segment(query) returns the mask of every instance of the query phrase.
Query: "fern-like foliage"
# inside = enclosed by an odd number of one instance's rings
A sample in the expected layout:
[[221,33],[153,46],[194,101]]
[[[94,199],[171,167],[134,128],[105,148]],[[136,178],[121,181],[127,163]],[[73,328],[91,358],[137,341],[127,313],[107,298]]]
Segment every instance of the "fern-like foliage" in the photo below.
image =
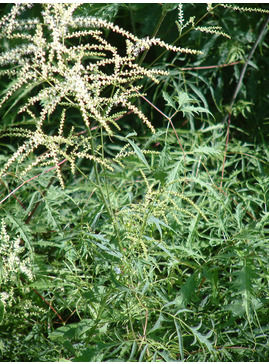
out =
[[[176,22],[177,27],[180,34],[181,35],[184,29],[190,27],[194,30],[199,31],[203,33],[215,34],[226,38],[231,39],[231,36],[223,31],[221,26],[197,26],[196,20],[195,16],[191,16],[186,22],[184,16],[183,4],[181,2],[178,6],[178,18]],[[224,8],[227,8],[234,11],[245,12],[268,14],[269,10],[265,9],[261,9],[257,7],[243,7],[235,5],[229,4],[217,4],[213,6],[210,2],[207,5],[207,11],[212,14],[214,13],[214,9],[220,6]]]
[[[208,221],[207,217],[200,207],[189,198],[180,192],[169,189],[170,185],[174,183],[174,181],[168,184],[163,188],[156,188],[156,182],[150,184],[143,171],[141,169],[140,171],[147,187],[147,192],[143,200],[139,203],[130,204],[130,207],[127,206],[118,213],[118,217],[121,221],[122,225],[125,229],[125,235],[127,240],[136,245],[138,250],[141,247],[146,258],[148,256],[147,241],[153,241],[158,244],[163,242],[163,230],[173,230],[171,227],[171,222],[182,226],[182,215],[189,217],[192,221],[196,221],[196,215],[192,212],[196,212],[202,216],[205,221]],[[188,207],[182,206],[182,200],[194,209],[194,211],[189,211]],[[155,234],[149,233],[157,229],[160,239],[158,240]]]
[[[218,26],[208,26],[206,27],[196,26],[195,21],[195,16],[191,16],[188,20],[184,22],[184,16],[183,5],[182,3],[178,5],[178,19],[176,22],[180,35],[184,29],[190,26],[195,30],[206,33],[215,34],[220,35],[229,39],[231,39],[231,37],[226,33],[222,31],[222,27]],[[212,12],[212,4],[208,4],[208,12]]]
[[[31,4],[20,5],[15,4],[10,13],[0,21],[0,37],[13,42],[17,40],[17,44],[0,54],[1,75],[10,77],[13,81],[9,86],[0,102],[2,107],[11,99],[15,99],[17,92],[23,90],[28,99],[19,107],[18,114],[22,114],[35,125],[36,130],[22,129],[13,129],[5,131],[4,135],[27,138],[26,142],[17,150],[0,171],[0,178],[15,161],[21,162],[32,152],[40,146],[46,146],[47,152],[36,158],[35,162],[24,170],[23,175],[36,164],[54,164],[62,187],[64,183],[60,173],[59,158],[63,157],[70,162],[73,172],[75,159],[81,157],[101,162],[96,156],[89,140],[91,136],[91,128],[94,123],[102,127],[109,136],[113,135],[112,126],[121,129],[119,123],[114,119],[120,119],[128,110],[137,115],[154,133],[155,128],[145,115],[132,102],[141,86],[133,86],[134,82],[146,77],[158,83],[157,75],[167,75],[166,71],[155,69],[148,70],[135,62],[139,53],[156,45],[175,52],[199,53],[198,51],[171,46],[157,38],[140,39],[129,32],[101,18],[77,16],[74,13],[81,4],[44,4],[41,18],[23,18],[22,14]],[[90,137],[76,136],[73,129],[65,131],[64,124],[65,112],[66,108],[73,113],[78,112]],[[125,54],[106,39],[102,29],[106,29],[125,38],[126,47]],[[58,131],[54,135],[44,130],[50,118],[58,118]],[[107,161],[102,161],[103,165],[108,166]],[[18,101],[14,101],[12,106],[16,106]],[[58,117],[60,111],[63,118]]]

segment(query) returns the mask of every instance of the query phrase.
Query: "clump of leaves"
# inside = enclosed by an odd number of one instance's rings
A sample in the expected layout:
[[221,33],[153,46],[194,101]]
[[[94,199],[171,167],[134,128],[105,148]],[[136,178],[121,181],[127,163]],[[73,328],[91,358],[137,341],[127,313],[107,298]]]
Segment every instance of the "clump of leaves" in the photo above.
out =
[[[179,36],[192,29],[214,36],[203,48],[212,50],[215,39],[220,35],[227,37],[223,30],[209,22],[208,31],[191,16],[184,20],[183,6],[173,5],[159,6],[162,13],[153,38],[141,39],[106,20],[80,15],[78,5],[48,4],[38,19],[24,17],[19,13],[32,5],[17,5],[1,22],[11,48],[2,53],[3,77],[15,75],[15,81],[21,79],[21,86],[8,85],[2,107],[20,108],[14,114],[18,125],[3,133],[4,137],[10,136],[28,138],[21,150],[4,168],[6,173],[16,160],[21,162],[20,170],[27,171],[38,164],[52,163],[59,167],[61,157],[68,160],[72,169],[78,168],[82,174],[67,181],[65,190],[55,185],[46,172],[7,194],[1,206],[0,215],[14,227],[9,233],[3,221],[1,236],[2,273],[0,313],[2,320],[0,349],[4,360],[144,361],[261,361],[268,357],[268,209],[267,146],[240,143],[235,136],[228,143],[225,123],[213,124],[203,114],[210,115],[207,100],[203,93],[207,86],[215,99],[214,89],[205,78],[194,72],[195,82],[175,67],[170,76],[163,72],[150,71],[141,65],[148,48],[155,43],[169,50],[175,49],[154,38],[163,19],[177,8]],[[128,126],[124,116],[126,112],[137,113],[153,132],[142,115],[148,104],[136,82],[142,79],[147,75],[151,81],[163,80],[155,90],[155,111],[165,101],[165,113],[160,114],[170,123],[165,129],[160,129],[145,142],[145,134],[122,133]],[[109,32],[125,40],[124,55],[109,36]],[[131,4],[131,8],[151,12],[153,5]],[[139,92],[142,97],[138,114],[134,101]],[[30,65],[25,74],[33,78],[22,80],[24,63]],[[218,8],[208,4],[207,15]],[[91,159],[90,168],[80,157]],[[178,126],[181,122],[189,126],[182,131]],[[75,76],[82,89],[76,89]],[[19,295],[11,296],[10,287]],[[179,59],[176,54],[173,62],[176,66]],[[3,122],[10,122],[6,113]],[[172,124],[175,134],[168,131]],[[13,55],[12,62],[4,59]],[[100,104],[94,104],[96,96]],[[46,150],[38,149],[42,144]]]
[[[47,312],[47,308],[39,304],[35,298],[35,294],[30,285],[35,281],[33,252],[26,247],[20,236],[12,239],[8,233],[5,221],[3,218],[1,222],[0,241],[0,288],[0,328],[1,332],[0,347],[0,359],[8,361],[13,360],[17,361],[34,360],[39,360],[41,355],[45,355],[48,359],[57,356],[57,350],[55,350],[55,344],[51,346],[46,338],[46,330],[44,330],[44,323],[42,318],[46,316]],[[34,344],[29,347],[29,342],[33,340]]]

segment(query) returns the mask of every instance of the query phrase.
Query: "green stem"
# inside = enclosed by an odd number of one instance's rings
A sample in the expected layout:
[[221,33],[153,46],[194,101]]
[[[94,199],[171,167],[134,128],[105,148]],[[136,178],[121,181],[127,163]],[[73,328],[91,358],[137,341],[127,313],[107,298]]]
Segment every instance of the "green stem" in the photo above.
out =
[[[168,12],[164,12],[159,20],[159,21],[153,33],[152,38],[154,38],[158,32],[161,25],[167,13]],[[141,65],[145,58],[149,50],[147,50],[149,49],[145,50],[140,59],[138,63],[139,67]]]
[[[210,12],[206,12],[206,14],[205,14],[196,22],[194,27],[192,27],[187,30],[182,34],[177,37],[175,41],[172,42],[172,45],[176,44],[179,40],[196,27],[209,13]],[[155,63],[165,54],[166,50],[165,50],[149,65],[149,67],[150,69],[153,65]],[[213,10],[217,7],[220,5],[216,5],[213,9]]]
[[[115,229],[117,237],[118,236],[119,236],[117,224],[114,218],[113,212],[111,208],[111,204],[109,194],[109,192],[107,188],[107,183],[106,186],[108,199],[106,197],[103,190],[98,169],[97,162],[93,159],[93,163],[96,180],[96,183],[90,182],[96,187],[97,187],[100,192],[103,201],[107,211]],[[90,128],[87,126],[88,133],[90,137],[91,148],[91,152],[94,157],[94,150],[93,137]],[[123,248],[119,241],[119,245],[121,250],[121,252]],[[81,172],[85,177],[85,175],[81,170]],[[89,180],[87,177],[86,178]]]
[[[112,214],[113,216],[112,207],[111,209],[112,204],[111,203],[110,196],[108,188],[107,177],[106,171],[104,168],[105,185],[107,197],[108,203],[110,207]],[[104,149],[103,134],[103,130],[101,127],[101,138],[102,152],[102,156],[103,160],[105,159],[104,154]],[[115,222],[115,228],[117,232],[117,227]],[[112,221],[114,222],[114,220],[112,217]]]
[[250,53],[242,69],[237,86],[232,97],[229,107],[229,113],[225,116],[224,121],[225,122],[231,114],[236,99],[241,87],[244,76],[250,60],[252,57],[257,47],[263,36],[266,32],[267,30],[267,26],[269,22],[269,16],[268,16],[264,23],[256,41],[252,48]]

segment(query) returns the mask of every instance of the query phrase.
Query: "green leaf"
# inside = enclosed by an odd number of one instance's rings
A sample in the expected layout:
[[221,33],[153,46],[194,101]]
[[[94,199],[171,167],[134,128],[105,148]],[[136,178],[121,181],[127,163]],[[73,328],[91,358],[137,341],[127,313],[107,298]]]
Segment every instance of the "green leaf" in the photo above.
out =
[[72,355],[76,356],[74,355],[76,355],[76,351],[75,351],[74,347],[69,340],[65,340],[63,343],[63,346],[72,353]]
[[49,338],[54,341],[59,341],[63,343],[67,338],[70,339],[74,339],[76,335],[76,328],[77,324],[72,324],[64,326],[63,326],[57,329],[49,334]]
[[221,157],[223,155],[223,151],[216,148],[216,145],[215,147],[205,146],[199,146],[193,150],[193,153],[195,153],[203,155],[214,156]]
[[255,308],[252,301],[255,297],[254,292],[255,292],[254,283],[259,276],[259,275],[254,268],[255,266],[251,263],[251,259],[245,257],[242,269],[237,273],[237,277],[234,283],[234,287],[236,288],[237,292],[242,298],[242,306],[247,316],[249,323],[251,322],[253,317],[252,313]]
[[122,258],[122,254],[119,252],[111,250],[110,248],[105,245],[104,245],[100,243],[96,242],[96,244],[99,248],[103,250],[108,254],[117,258],[120,259]]
[[3,302],[0,300],[0,324],[2,322],[4,315],[5,311],[5,307]]
[[17,216],[15,217],[12,215],[8,213],[7,212],[7,216],[9,220],[17,230],[24,241],[32,257],[33,251],[33,247],[32,249],[33,244],[32,242],[31,231],[29,227],[18,217]]
[[176,105],[174,101],[172,99],[168,94],[167,92],[163,91],[162,92],[163,97],[167,103],[166,105],[170,106],[175,109],[176,109]]
[[165,252],[168,256],[174,260],[176,259],[174,254],[173,254],[161,243],[159,243],[157,244],[158,248],[159,248]]
[[177,180],[183,168],[183,161],[184,159],[182,155],[182,159],[178,161],[174,161],[173,167],[167,175],[166,180],[168,185],[167,190],[170,191],[177,189],[177,185],[172,183]]
[[172,11],[176,9],[178,5],[176,2],[176,4],[170,3],[165,3],[163,4],[162,5],[162,13],[165,14],[168,12]]
[[151,169],[144,155],[141,150],[133,141],[128,138],[126,138],[127,140],[133,148],[135,152],[138,157],[144,164],[148,169],[148,170],[152,170]]
[[173,229],[162,221],[155,217],[156,216],[150,215],[147,222],[150,224],[154,224],[157,228],[160,234],[161,238],[162,238],[162,231],[161,226],[163,226],[171,230],[173,230]]
[[144,358],[144,356],[148,347],[148,344],[146,344],[143,349],[139,357],[138,362],[141,362],[145,361]]
[[184,361],[184,357],[183,344],[183,338],[180,327],[176,319],[177,318],[174,318],[174,322],[176,329],[178,338],[179,350],[180,355],[181,359],[181,361]]
[[163,315],[162,316],[162,312],[159,316],[158,320],[156,321],[154,325],[148,332],[148,334],[153,332],[161,328],[162,326],[162,322],[165,321],[166,321]]
[[132,347],[131,353],[128,361],[131,362],[134,357],[137,351],[138,345],[136,341],[134,341]]
[[100,347],[97,345],[95,345],[95,346],[91,348],[87,348],[82,351],[82,354],[76,357],[71,361],[78,362],[101,362],[103,357],[103,353],[101,352],[100,351]]
[[[16,106],[17,103],[24,98],[24,96],[31,92],[36,86],[40,85],[40,82],[35,82],[26,84],[21,90],[19,94],[18,92],[14,95],[13,95],[12,99],[16,99],[15,100],[6,112],[3,117],[7,117],[5,116],[10,113],[11,109]],[[13,84],[16,84],[17,80],[14,80],[9,86],[10,89]],[[6,92],[10,91],[7,88]]]
[[144,286],[142,291],[141,294],[144,295],[145,295],[145,294],[148,290],[150,288],[150,284],[148,279],[147,279]]
[[122,254],[118,251],[114,250],[110,244],[109,240],[106,237],[105,239],[105,235],[101,234],[100,234],[86,233],[95,240],[99,240],[100,242],[100,243],[95,241],[94,243],[101,249],[110,255],[120,259],[122,258]]
[[199,106],[186,105],[188,106],[182,106],[180,109],[181,112],[183,112],[183,115],[188,114],[193,115],[193,113],[197,114],[202,113],[207,113],[213,116],[213,115],[209,110]]
[[182,301],[182,305],[185,307],[187,304],[191,302],[191,299],[194,294],[195,294],[198,283],[197,280],[197,273],[196,275],[195,273],[191,275],[182,286],[180,290],[178,298],[179,302]]
[[211,330],[206,334],[205,335],[198,331],[201,327],[202,326],[202,322],[201,321],[199,325],[195,327],[190,327],[189,325],[189,329],[190,329],[194,336],[194,342],[190,345],[194,345],[197,341],[201,344],[205,346],[210,353],[214,353],[217,351],[213,348],[213,344],[208,340],[212,335],[213,334],[213,330]]

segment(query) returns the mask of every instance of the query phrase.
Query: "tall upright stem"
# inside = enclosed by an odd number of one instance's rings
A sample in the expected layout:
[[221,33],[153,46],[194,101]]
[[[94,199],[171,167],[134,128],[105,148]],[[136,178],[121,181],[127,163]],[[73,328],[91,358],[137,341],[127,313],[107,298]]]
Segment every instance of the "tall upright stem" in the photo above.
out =
[[[94,171],[96,180],[96,184],[95,184],[98,189],[100,193],[105,206],[110,218],[113,225],[115,229],[116,235],[119,237],[117,224],[114,218],[112,208],[111,210],[111,205],[109,196],[109,194],[107,199],[106,197],[103,190],[102,185],[100,178],[100,176],[98,170],[97,162],[94,159],[93,161]],[[90,128],[87,127],[89,135],[90,135],[91,151],[92,155],[94,155],[94,151],[93,136],[91,132]],[[119,244],[120,248],[122,251],[122,247],[120,241]],[[108,190],[107,193],[108,195]]]

